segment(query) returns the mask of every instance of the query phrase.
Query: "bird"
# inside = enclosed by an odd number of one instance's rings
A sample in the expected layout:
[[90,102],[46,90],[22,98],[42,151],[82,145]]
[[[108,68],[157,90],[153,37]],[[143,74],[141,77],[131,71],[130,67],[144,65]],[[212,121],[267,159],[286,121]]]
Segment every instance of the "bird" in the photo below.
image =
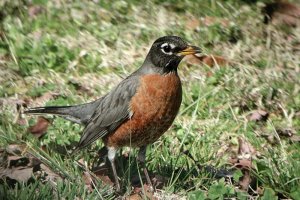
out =
[[107,150],[107,156],[110,162],[115,182],[115,186],[117,191],[121,189],[117,173],[115,162],[117,150],[123,147],[139,148],[137,159],[143,166],[146,179],[151,184],[150,178],[145,163],[147,146],[155,141],[169,129],[178,113],[182,100],[182,86],[180,78],[178,74],[178,66],[182,59],[187,55],[201,54],[201,50],[199,47],[190,45],[180,37],[176,36],[163,36],[154,41],[142,65],[135,71],[105,95],[94,101],[88,103],[71,106],[53,106],[29,108],[23,112],[26,114],[36,114],[40,115],[47,114],[57,115],[75,123],[82,124],[85,128],[78,144],[74,151],[75,152],[88,146],[96,140],[101,138]]

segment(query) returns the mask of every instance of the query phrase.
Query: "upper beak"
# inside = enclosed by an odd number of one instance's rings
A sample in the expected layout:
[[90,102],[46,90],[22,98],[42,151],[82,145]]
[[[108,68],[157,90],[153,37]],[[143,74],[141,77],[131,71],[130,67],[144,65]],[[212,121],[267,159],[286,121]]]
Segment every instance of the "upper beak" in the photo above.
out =
[[192,55],[196,54],[201,53],[201,49],[199,47],[193,46],[188,46],[187,48],[177,53],[179,54],[176,55],[181,56],[191,55],[192,53]]

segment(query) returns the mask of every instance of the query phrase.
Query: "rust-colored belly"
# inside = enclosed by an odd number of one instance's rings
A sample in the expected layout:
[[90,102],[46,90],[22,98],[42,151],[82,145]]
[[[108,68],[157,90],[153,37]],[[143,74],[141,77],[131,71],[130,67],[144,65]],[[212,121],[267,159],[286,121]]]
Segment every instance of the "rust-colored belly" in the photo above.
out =
[[178,112],[182,98],[182,91],[180,79],[176,73],[170,73],[166,75],[160,75],[156,74],[143,76],[141,79],[141,84],[137,90],[137,94],[133,97],[130,106],[130,108],[133,113],[132,117],[121,125],[115,132],[110,134],[103,138],[106,146],[120,147],[125,146],[140,147],[154,142],[171,126]]

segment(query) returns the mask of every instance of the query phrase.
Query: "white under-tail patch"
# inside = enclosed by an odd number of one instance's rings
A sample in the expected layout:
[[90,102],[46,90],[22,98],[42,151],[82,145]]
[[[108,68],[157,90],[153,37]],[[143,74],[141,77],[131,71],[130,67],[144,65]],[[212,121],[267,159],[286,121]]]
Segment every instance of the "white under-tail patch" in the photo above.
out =
[[107,147],[108,149],[108,158],[111,162],[114,161],[116,155],[117,149],[113,147]]

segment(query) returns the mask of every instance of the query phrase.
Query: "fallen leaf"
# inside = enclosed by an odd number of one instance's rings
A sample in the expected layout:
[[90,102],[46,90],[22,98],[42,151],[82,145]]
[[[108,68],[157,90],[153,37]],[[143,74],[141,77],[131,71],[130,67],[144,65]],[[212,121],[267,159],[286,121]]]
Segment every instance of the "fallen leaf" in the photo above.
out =
[[53,183],[55,183],[52,185],[56,185],[54,184],[59,180],[62,180],[62,177],[58,174],[56,173],[52,170],[46,165],[42,163],[40,165],[40,171],[45,173],[45,180],[50,182]]
[[81,83],[75,80],[70,80],[68,83],[73,85],[75,88],[75,90],[82,94],[86,94],[90,96],[92,96],[95,94],[92,91],[92,89],[85,85],[84,85]]
[[100,166],[93,170],[93,173],[102,181],[106,184],[111,185],[109,186],[113,186],[114,184],[114,183],[111,179],[109,175],[110,175],[109,173],[109,169],[105,164],[104,166]]
[[125,200],[142,200],[143,198],[141,194],[135,193],[129,196],[125,197]]
[[152,200],[156,200],[158,198],[154,197],[154,193],[151,190],[150,186],[149,186],[146,184],[144,184],[143,187],[136,187],[133,189],[133,193],[129,196],[124,199],[133,200],[148,199]]
[[81,157],[78,161],[78,165],[79,163],[82,167],[86,167],[86,161],[82,158]]
[[194,17],[192,17],[187,20],[185,25],[186,29],[191,30],[197,30],[199,28],[200,24],[200,20]]
[[31,39],[32,37],[35,42],[39,42],[41,39],[43,35],[43,32],[39,29],[34,31],[30,34]]
[[26,118],[24,118],[18,117],[17,124],[21,126],[24,126],[28,124],[28,122]]
[[290,137],[290,140],[294,142],[300,142],[300,135],[292,135],[294,136]]
[[93,181],[91,176],[88,172],[84,171],[86,172],[83,172],[83,179],[86,186],[91,193],[93,190]]
[[186,56],[185,56],[184,60],[188,63],[186,64],[193,65],[201,65],[202,63],[203,62],[199,59],[200,58],[193,55],[188,55]]
[[26,147],[26,145],[24,144],[11,144],[7,146],[6,149],[5,149],[8,154],[17,155],[19,155],[23,153]]
[[47,130],[50,123],[51,122],[47,119],[41,116],[39,116],[36,124],[28,128],[28,132],[32,133],[35,137],[39,138],[45,134]]
[[187,62],[187,63],[193,65],[202,65],[204,64],[210,67],[219,66],[223,66],[229,63],[229,61],[223,57],[214,55],[203,55],[199,56],[195,55],[189,55],[185,58]]
[[6,179],[8,178],[16,181],[25,183],[32,177],[33,173],[33,167],[29,165],[30,161],[29,158],[14,155],[12,156],[8,156],[7,160],[5,162],[7,163],[6,166],[0,168],[0,179]]
[[276,129],[276,133],[277,132],[279,136],[287,137],[291,137],[296,134],[296,130],[295,130],[291,128],[278,128],[280,129]]
[[238,184],[243,190],[247,190],[252,181],[252,177],[250,175],[250,171],[252,168],[252,158],[257,154],[256,151],[253,146],[244,139],[240,137],[239,139],[238,137],[238,142],[239,146],[236,158],[232,157],[230,158],[229,162],[235,167],[242,170],[243,175]]
[[261,110],[255,110],[251,112],[250,115],[247,116],[248,120],[251,121],[257,121],[255,122],[262,121],[267,121],[268,117],[269,117],[269,113],[267,111]]
[[264,21],[266,23],[272,22],[272,24],[277,25],[285,25],[292,26],[294,27],[299,25],[300,23],[300,7],[297,5],[289,2],[283,1],[278,1],[276,2],[268,3],[263,7],[262,11],[265,16]]
[[219,24],[223,26],[224,27],[228,27],[230,23],[230,21],[228,19],[215,17],[209,16],[207,16],[201,19],[201,25],[206,26],[212,26],[216,24]]
[[0,168],[0,179],[6,179],[7,177],[11,179],[16,180],[18,182],[26,183],[32,176],[33,174],[33,168],[31,167],[13,167],[11,168]]
[[29,166],[27,165],[31,162],[30,161],[28,158],[19,156],[16,156],[12,155],[14,156],[9,156],[7,159],[7,168],[11,168],[22,167]]
[[202,58],[202,62],[207,65],[211,67],[213,67],[217,65],[219,66],[223,66],[229,63],[228,62],[225,58],[224,58],[220,56],[210,55],[209,56],[205,56]]
[[279,142],[278,138],[273,135],[266,135],[266,137],[265,137],[270,144],[274,145],[279,143]]
[[229,163],[232,165],[235,165],[238,161],[238,159],[233,156],[234,157],[229,157],[228,162]]
[[299,42],[295,44],[293,44],[293,52],[295,53],[300,51],[300,43]]
[[238,152],[238,158],[241,159],[250,159],[256,154],[256,150],[254,148],[250,143],[246,142],[246,140],[240,137],[241,138],[238,138],[239,145]]
[[34,6],[30,6],[28,9],[28,13],[31,18],[35,18],[38,14],[42,13],[44,9],[43,8],[42,6],[36,5],[32,5]]
[[241,189],[246,190],[248,190],[249,186],[250,185],[252,180],[251,179],[250,172],[247,170],[246,169],[243,173],[243,176],[241,181],[239,181],[239,185],[241,186]]
[[[60,175],[53,172],[50,168],[45,165],[37,158],[28,153],[24,154],[26,147],[25,145],[9,145],[6,149],[5,153],[7,155],[2,162],[0,169],[0,179],[6,180],[9,184],[13,186],[17,183],[28,183],[39,178],[43,180],[48,182],[56,188],[56,182],[61,179]],[[24,155],[26,156],[19,156]]]
[[264,190],[263,187],[257,187],[257,190],[256,191],[260,196],[263,195]]
[[23,106],[27,104],[27,101],[25,100],[13,98],[0,98],[0,107],[7,106],[7,105],[12,106]]
[[252,163],[251,159],[240,159],[242,160],[238,160],[236,164],[235,162],[235,167],[242,169],[251,169],[252,167]]
[[167,185],[169,178],[164,176],[158,175],[154,175],[154,176],[151,181],[152,181],[153,187],[157,189],[161,189],[165,186]]
[[11,98],[0,98],[0,108],[3,107],[3,108],[8,106],[12,108],[12,112],[14,112],[15,117],[13,121],[13,122],[18,124],[21,125],[27,125],[27,120],[21,117],[21,115],[23,107],[26,107],[28,102],[27,102],[25,98],[24,100],[13,98],[9,97]]

